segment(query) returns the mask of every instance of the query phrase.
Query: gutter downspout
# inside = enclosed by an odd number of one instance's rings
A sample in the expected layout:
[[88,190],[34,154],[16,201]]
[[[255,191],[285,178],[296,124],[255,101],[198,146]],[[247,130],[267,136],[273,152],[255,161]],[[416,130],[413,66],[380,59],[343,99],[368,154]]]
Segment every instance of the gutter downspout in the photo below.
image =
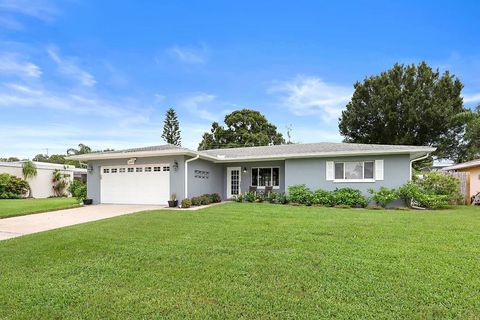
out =
[[428,156],[429,158],[430,153],[425,154],[427,155],[411,160],[410,163],[410,182],[412,179],[412,166],[413,162],[416,162],[427,158]]
[[193,158],[189,159],[185,161],[185,171],[184,169],[185,175],[185,179],[184,194],[184,198],[188,198],[188,163],[196,160],[199,159],[200,155],[197,155]]

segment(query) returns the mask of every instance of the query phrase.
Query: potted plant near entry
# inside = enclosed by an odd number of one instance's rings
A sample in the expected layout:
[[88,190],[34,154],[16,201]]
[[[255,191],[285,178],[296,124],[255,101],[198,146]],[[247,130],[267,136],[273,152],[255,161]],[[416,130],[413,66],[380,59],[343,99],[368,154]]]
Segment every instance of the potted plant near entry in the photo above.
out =
[[172,193],[169,201],[168,202],[169,207],[173,208],[178,206],[178,200],[176,198],[176,194],[174,193]]

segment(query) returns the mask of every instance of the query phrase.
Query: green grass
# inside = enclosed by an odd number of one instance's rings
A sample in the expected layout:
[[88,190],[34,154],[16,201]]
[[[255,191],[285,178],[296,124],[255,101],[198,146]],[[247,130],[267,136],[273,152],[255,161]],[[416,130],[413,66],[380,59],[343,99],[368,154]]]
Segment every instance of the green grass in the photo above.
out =
[[79,206],[78,201],[74,198],[48,198],[44,199],[18,199],[0,200],[0,219],[10,217],[42,212],[74,207]]
[[300,207],[260,204],[244,204],[232,203],[196,211],[158,211],[144,212],[27,236],[0,242],[0,317],[11,319],[96,318],[192,318],[243,319],[262,318],[344,318],[405,319],[446,318],[479,319],[480,312],[480,208],[459,208],[441,211],[397,211]]

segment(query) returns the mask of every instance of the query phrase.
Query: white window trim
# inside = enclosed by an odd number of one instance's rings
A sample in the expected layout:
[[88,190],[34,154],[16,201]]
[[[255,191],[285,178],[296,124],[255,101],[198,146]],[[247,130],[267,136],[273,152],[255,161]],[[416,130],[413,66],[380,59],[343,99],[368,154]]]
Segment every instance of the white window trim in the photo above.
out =
[[[279,185],[277,186],[273,186],[274,191],[275,190],[279,190],[280,188],[280,167],[278,166],[274,166],[270,167],[252,167],[251,170],[250,176],[252,184],[253,187],[253,170],[256,169],[271,169],[271,180],[273,183],[273,168],[278,168],[279,170],[279,174],[278,179]],[[258,190],[264,190],[265,188],[265,186],[258,186],[259,180],[259,176],[257,173],[257,186],[256,186]]]
[[[334,179],[333,182],[336,183],[371,183],[376,182],[375,178],[367,178],[369,179],[362,178],[364,179],[347,179],[343,178],[345,179]],[[362,167],[362,175],[364,176],[365,174],[364,169],[365,171],[365,167],[364,163],[367,162],[373,162],[373,171],[374,177],[375,177],[375,160],[366,160],[362,161],[335,161],[334,164],[333,168],[334,172],[334,178],[335,176],[335,164],[340,163],[342,163],[344,166],[343,174],[345,178],[345,163],[350,162],[360,162],[363,164]]]

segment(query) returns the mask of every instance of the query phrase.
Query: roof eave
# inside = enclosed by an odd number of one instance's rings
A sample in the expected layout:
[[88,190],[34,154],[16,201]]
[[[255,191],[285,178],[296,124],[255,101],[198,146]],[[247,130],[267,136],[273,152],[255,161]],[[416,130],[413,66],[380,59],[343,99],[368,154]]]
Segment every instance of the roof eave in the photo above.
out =
[[308,153],[296,154],[284,154],[272,156],[256,156],[233,158],[227,158],[221,159],[216,156],[214,163],[228,163],[237,162],[270,161],[291,159],[306,158],[315,158],[342,157],[365,156],[370,155],[374,156],[379,155],[385,155],[408,154],[412,159],[420,157],[432,152],[436,150],[436,148],[426,148],[421,150],[418,149],[406,150],[372,151],[338,152]]

